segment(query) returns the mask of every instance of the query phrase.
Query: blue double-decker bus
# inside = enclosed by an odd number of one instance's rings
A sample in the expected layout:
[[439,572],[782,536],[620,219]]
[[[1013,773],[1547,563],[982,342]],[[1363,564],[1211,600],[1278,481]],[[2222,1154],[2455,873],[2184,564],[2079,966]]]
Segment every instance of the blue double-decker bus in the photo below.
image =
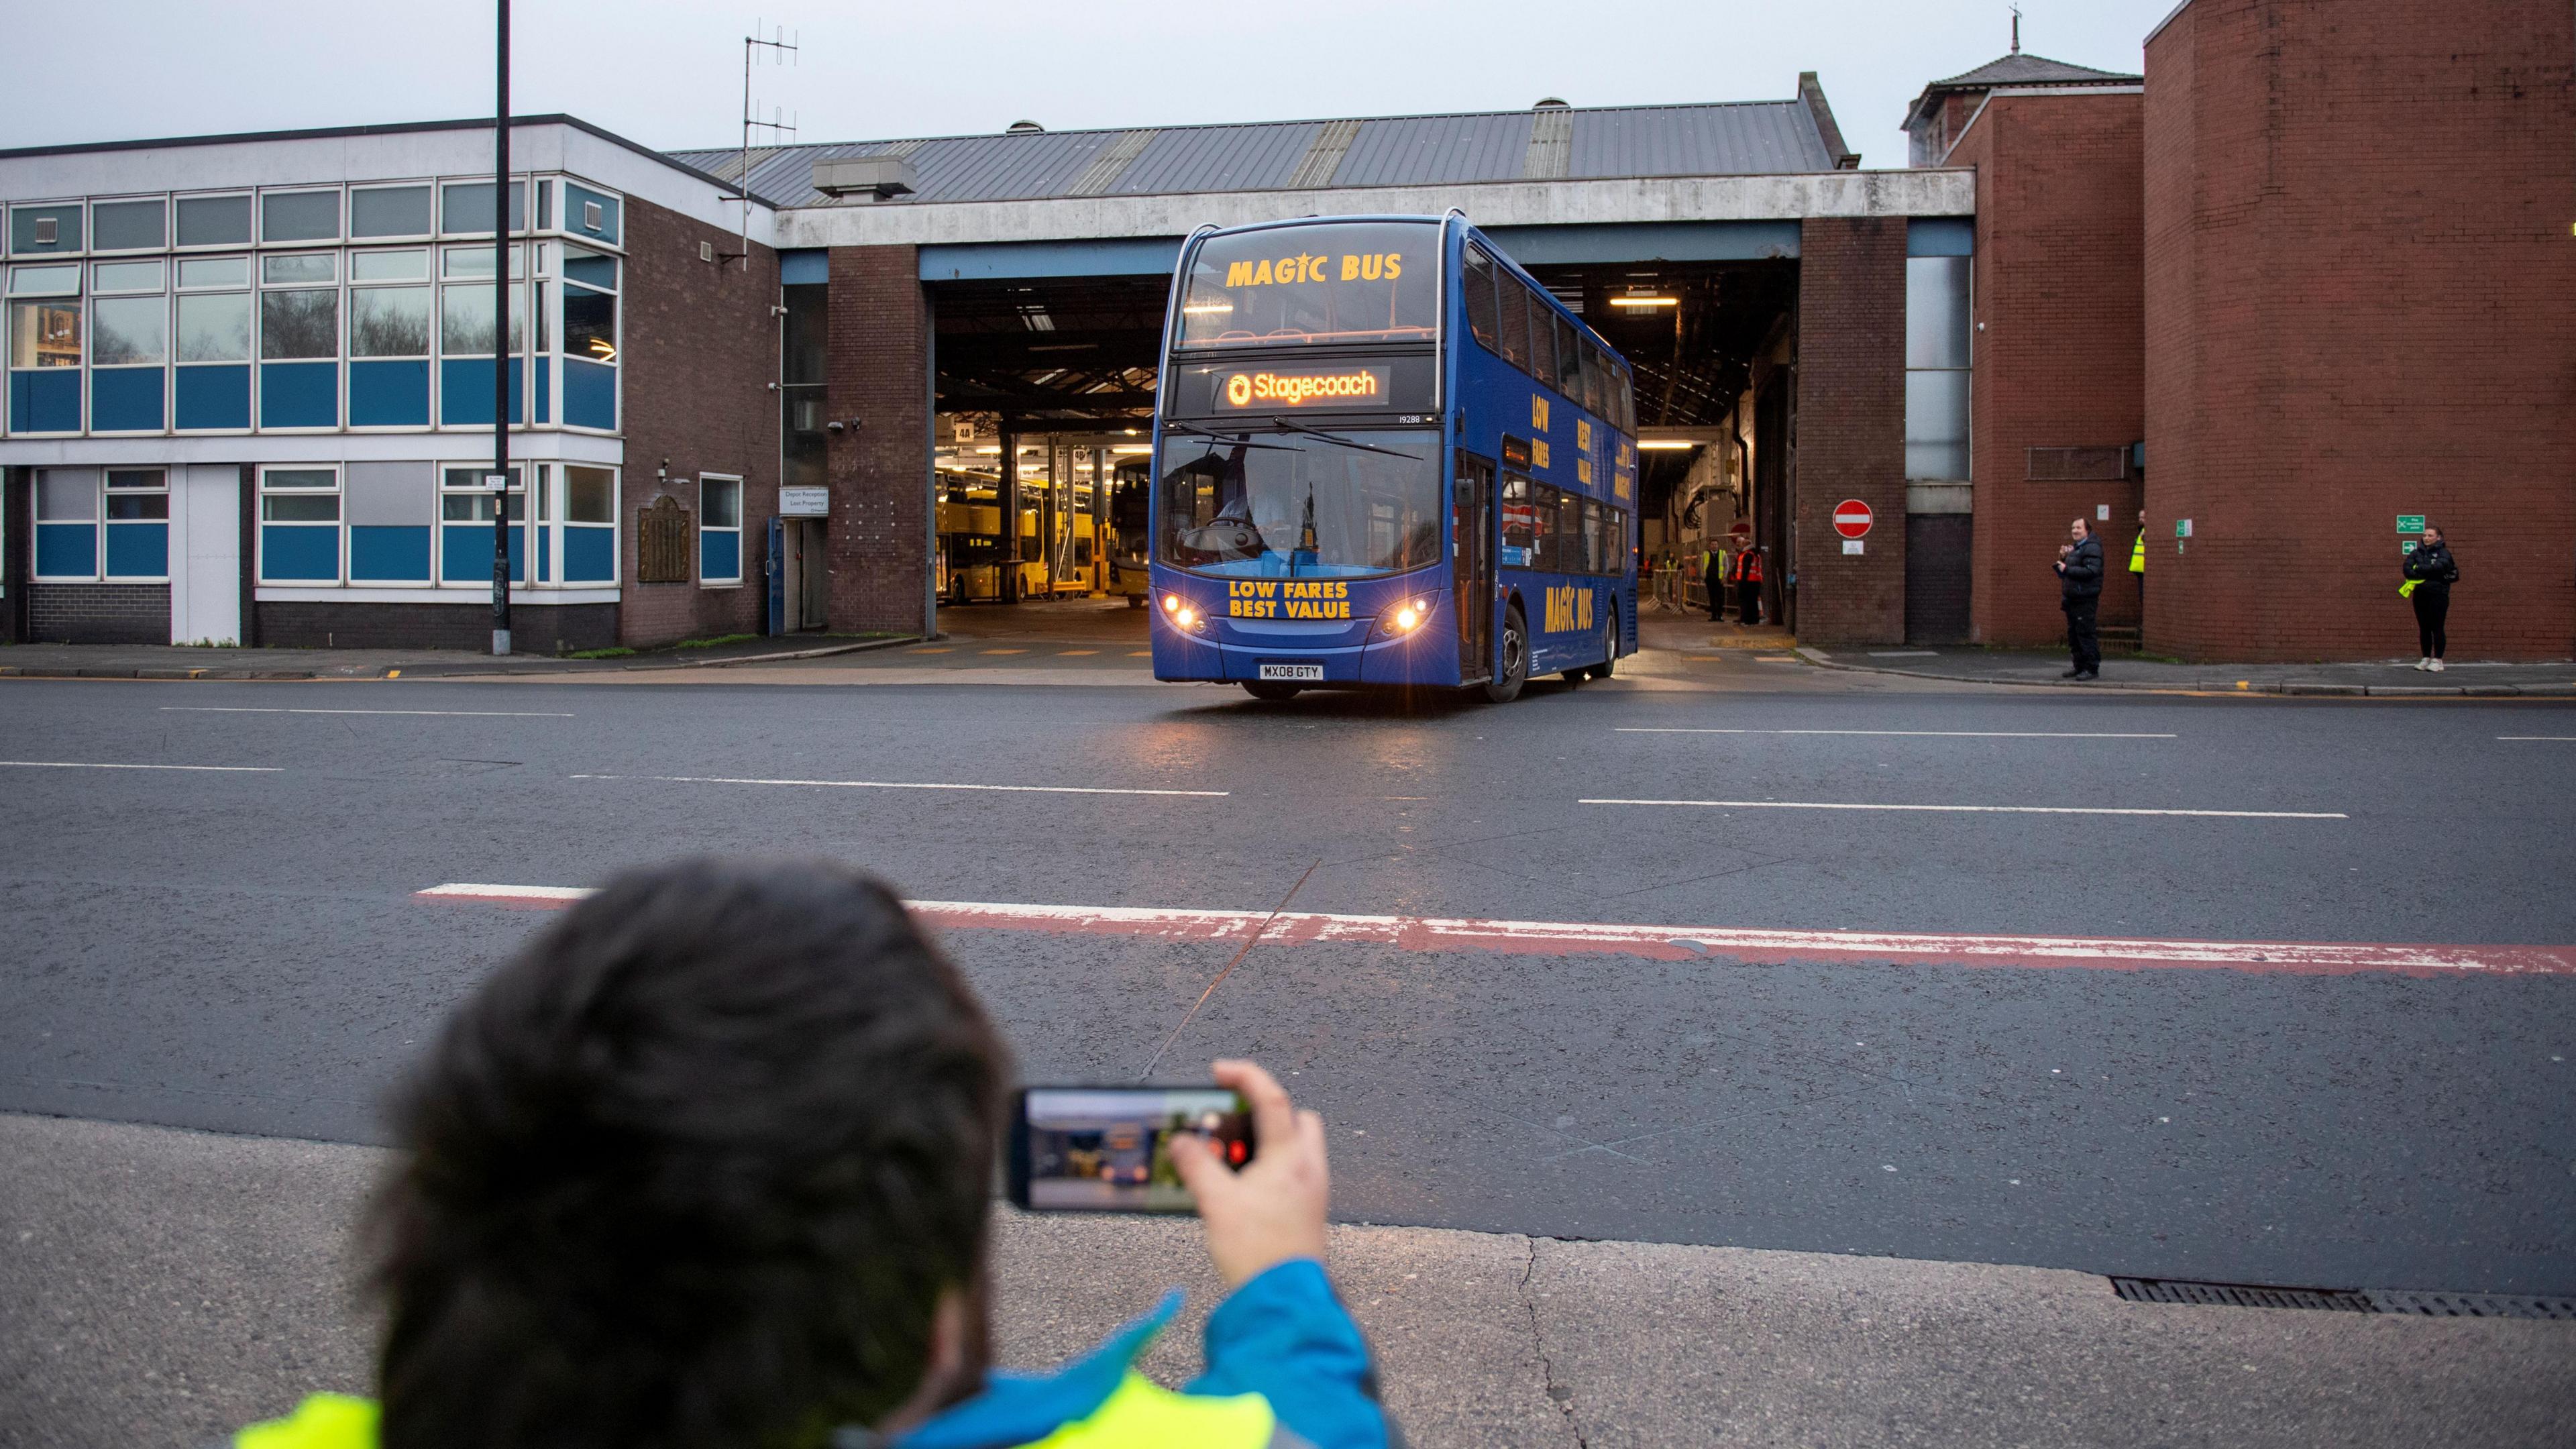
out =
[[1617,353],[1454,211],[1448,217],[1333,217],[1198,232],[1181,249],[1163,343],[1151,502],[1152,656],[1157,679],[1236,682],[1260,699],[1284,699],[1311,685],[1480,688],[1497,703],[1514,698],[1532,675],[1604,678],[1636,644],[1636,459],[1631,373]]

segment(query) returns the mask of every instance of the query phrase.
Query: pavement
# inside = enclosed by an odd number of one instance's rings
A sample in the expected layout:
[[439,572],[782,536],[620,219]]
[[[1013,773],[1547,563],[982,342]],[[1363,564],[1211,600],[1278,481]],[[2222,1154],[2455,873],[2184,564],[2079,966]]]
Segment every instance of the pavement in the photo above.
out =
[[[2576,1323],[2128,1303],[2091,1274],[2011,1267],[1344,1224],[1333,1229],[1329,1254],[1338,1286],[1378,1352],[1385,1403],[1415,1446],[1907,1445],[2563,1445],[2576,1412]],[[6,1446],[205,1443],[322,1389],[367,1393],[374,1328],[351,1230],[388,1155],[378,1149],[0,1114],[0,1430]],[[1177,1283],[1189,1290],[1189,1310],[1144,1361],[1148,1374],[1175,1386],[1198,1371],[1198,1334],[1220,1291],[1189,1220],[995,1210],[995,1350],[1003,1365],[1045,1367],[1083,1350]]]
[[908,637],[803,635],[755,637],[689,647],[669,647],[598,659],[524,655],[502,657],[462,650],[312,649],[130,645],[0,644],[0,677],[140,679],[182,681],[286,681],[520,677],[597,675],[604,677],[832,657],[912,642]]
[[2519,662],[2455,660],[2440,674],[2417,670],[2413,658],[2331,663],[2198,664],[2168,659],[2106,654],[2099,680],[2079,681],[2062,678],[2069,659],[2063,650],[1892,647],[1880,649],[1797,650],[1809,662],[1827,668],[1969,684],[2035,686],[2089,692],[2137,691],[2391,698],[2492,697],[2576,698],[2576,661]]

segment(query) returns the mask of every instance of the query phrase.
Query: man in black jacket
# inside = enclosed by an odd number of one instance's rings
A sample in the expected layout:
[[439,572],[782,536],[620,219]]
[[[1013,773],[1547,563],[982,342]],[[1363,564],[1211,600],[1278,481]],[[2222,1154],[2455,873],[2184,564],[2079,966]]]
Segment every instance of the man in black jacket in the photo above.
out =
[[2103,574],[2103,553],[2086,520],[2079,517],[2070,522],[2070,544],[2061,546],[2055,568],[2061,579],[2061,606],[2067,617],[2067,636],[2073,665],[2061,677],[2079,680],[2097,679],[2100,661],[2097,617]]

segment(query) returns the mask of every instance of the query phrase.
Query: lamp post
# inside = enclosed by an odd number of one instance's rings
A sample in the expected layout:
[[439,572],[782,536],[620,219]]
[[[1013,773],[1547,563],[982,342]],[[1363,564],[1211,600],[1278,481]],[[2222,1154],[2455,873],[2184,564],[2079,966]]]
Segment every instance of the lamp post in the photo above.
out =
[[509,267],[510,127],[509,84],[510,0],[498,0],[495,145],[495,340],[494,439],[495,469],[491,477],[494,510],[493,615],[492,653],[496,658],[511,654],[509,530],[510,470],[508,434],[511,393],[508,365],[512,351],[508,334],[511,283]]

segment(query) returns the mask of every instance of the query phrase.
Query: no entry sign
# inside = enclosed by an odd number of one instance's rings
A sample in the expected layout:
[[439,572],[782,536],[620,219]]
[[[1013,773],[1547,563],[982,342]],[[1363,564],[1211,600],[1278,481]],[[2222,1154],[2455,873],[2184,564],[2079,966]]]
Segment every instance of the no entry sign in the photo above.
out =
[[1866,502],[1855,499],[1846,499],[1836,505],[1833,515],[1833,525],[1841,536],[1848,539],[1861,539],[1869,533],[1874,520],[1872,510]]

